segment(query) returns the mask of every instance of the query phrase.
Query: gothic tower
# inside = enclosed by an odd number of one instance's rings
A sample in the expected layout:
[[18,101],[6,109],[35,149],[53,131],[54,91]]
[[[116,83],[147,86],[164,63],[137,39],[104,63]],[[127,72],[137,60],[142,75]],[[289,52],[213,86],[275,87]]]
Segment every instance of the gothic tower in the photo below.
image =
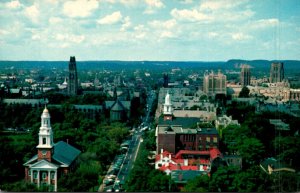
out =
[[68,94],[71,95],[77,95],[78,89],[78,81],[77,72],[75,56],[71,56],[70,58],[69,67],[69,77],[68,90]]
[[278,63],[273,63],[271,64],[270,75],[270,82],[273,83],[279,82],[283,81],[284,77],[284,64],[281,62],[276,62]]
[[41,116],[41,126],[39,132],[39,143],[37,147],[38,151],[38,160],[45,159],[51,162],[51,158],[53,153],[53,133],[50,122],[50,115],[47,108],[45,107]]
[[172,120],[173,116],[173,112],[170,96],[168,91],[165,98],[165,102],[163,106],[163,110],[164,120]]

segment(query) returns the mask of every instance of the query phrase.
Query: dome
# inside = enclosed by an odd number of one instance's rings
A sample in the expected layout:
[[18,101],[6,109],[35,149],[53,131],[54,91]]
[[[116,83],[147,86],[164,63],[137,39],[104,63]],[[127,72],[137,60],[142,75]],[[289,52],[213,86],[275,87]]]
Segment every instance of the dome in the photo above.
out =
[[48,109],[45,107],[45,110],[44,108],[43,113],[49,113]]

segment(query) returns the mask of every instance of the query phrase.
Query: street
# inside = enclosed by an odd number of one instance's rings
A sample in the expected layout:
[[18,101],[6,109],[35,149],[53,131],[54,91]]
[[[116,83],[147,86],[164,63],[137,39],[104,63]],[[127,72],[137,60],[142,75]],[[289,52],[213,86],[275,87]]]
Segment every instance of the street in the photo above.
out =
[[122,145],[121,143],[121,148],[127,149],[126,153],[121,155],[117,155],[115,159],[111,165],[103,181],[103,185],[100,186],[98,191],[101,192],[103,191],[108,192],[116,191],[114,192],[125,191],[122,187],[127,179],[130,172],[134,165],[134,163],[138,154],[139,148],[143,140],[142,135],[147,129],[150,130],[151,124],[149,123],[150,117],[151,108],[156,96],[154,91],[151,91],[147,97],[145,117],[142,118],[142,122],[137,128],[133,128],[133,132],[131,140],[126,140]]

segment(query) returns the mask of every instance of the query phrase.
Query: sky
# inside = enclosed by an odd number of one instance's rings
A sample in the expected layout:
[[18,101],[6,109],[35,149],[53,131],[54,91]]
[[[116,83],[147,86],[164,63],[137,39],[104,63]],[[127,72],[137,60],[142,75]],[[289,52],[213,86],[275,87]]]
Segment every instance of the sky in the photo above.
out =
[[71,0],[0,0],[0,60],[15,60],[62,61],[69,60],[69,56],[76,56],[76,60],[114,60],[137,61],[151,60],[158,61],[226,61],[230,59],[242,59],[251,60],[255,59],[282,60],[288,59],[295,60],[300,60],[300,0],[294,0]]

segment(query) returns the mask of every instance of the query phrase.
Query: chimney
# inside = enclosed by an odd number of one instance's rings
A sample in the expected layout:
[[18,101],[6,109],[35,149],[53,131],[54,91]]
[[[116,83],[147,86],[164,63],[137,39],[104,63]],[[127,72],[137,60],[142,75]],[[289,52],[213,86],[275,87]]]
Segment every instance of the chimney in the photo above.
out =
[[188,159],[184,159],[184,166],[188,166]]

